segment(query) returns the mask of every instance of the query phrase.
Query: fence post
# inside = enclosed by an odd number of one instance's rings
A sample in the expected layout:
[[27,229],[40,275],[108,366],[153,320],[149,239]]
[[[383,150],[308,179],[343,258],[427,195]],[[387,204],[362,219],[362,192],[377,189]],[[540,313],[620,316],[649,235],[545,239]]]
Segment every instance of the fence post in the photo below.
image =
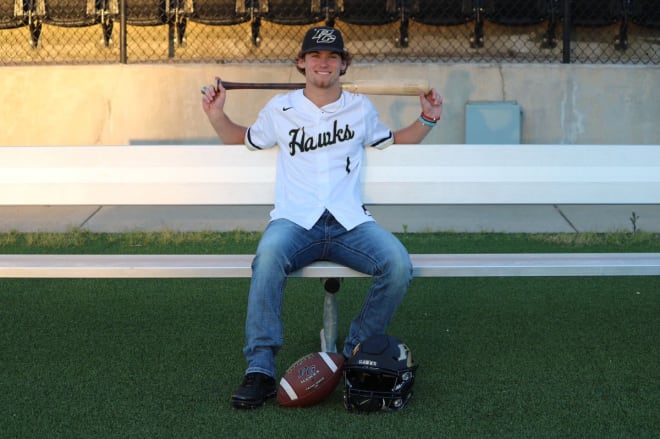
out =
[[571,49],[570,45],[571,29],[571,0],[564,0],[563,21],[563,30],[562,39],[563,43],[562,52],[562,63],[567,64],[571,63]]
[[120,63],[127,64],[127,49],[126,26],[126,0],[120,0],[119,3],[120,25],[120,36],[119,40],[120,48]]

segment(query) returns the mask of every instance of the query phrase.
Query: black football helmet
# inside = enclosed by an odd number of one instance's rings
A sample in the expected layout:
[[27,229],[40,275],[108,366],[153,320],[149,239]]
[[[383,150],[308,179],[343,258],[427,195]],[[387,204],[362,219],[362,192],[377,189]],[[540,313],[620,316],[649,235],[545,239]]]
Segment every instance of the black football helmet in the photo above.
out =
[[376,335],[368,338],[355,347],[352,357],[345,362],[344,369],[344,404],[347,410],[362,412],[385,411],[396,411],[404,409],[410,400],[417,367],[413,360],[412,354],[407,345],[395,337],[384,335]]

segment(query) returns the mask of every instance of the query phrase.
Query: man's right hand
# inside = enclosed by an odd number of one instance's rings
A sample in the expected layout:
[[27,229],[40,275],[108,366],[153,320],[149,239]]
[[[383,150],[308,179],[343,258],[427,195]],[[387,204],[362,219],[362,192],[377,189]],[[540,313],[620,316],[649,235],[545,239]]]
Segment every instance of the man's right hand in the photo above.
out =
[[204,112],[209,116],[213,113],[224,112],[224,105],[226,97],[226,92],[219,77],[216,77],[216,85],[208,85],[202,88],[203,97],[202,98],[202,104]]

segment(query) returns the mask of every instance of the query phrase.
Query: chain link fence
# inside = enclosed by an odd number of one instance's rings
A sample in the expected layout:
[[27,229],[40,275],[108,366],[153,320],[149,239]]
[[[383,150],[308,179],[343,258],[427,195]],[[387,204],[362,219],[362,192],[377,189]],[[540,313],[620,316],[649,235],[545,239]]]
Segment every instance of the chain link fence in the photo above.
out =
[[305,32],[312,25],[330,25],[342,30],[347,47],[358,61],[518,63],[660,64],[660,0],[0,0],[0,65],[88,64],[95,63],[191,63],[289,62],[296,55]]

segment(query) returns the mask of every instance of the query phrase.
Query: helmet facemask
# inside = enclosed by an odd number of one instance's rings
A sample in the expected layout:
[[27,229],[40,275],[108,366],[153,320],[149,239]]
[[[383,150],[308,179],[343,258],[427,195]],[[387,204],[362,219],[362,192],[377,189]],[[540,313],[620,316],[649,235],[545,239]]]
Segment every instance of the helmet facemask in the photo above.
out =
[[356,347],[354,354],[347,362],[344,369],[345,388],[344,393],[344,404],[348,411],[368,412],[381,411],[397,411],[406,407],[412,396],[412,392],[417,366],[412,360],[412,356],[407,346],[394,337],[384,336],[375,336],[368,339]]

